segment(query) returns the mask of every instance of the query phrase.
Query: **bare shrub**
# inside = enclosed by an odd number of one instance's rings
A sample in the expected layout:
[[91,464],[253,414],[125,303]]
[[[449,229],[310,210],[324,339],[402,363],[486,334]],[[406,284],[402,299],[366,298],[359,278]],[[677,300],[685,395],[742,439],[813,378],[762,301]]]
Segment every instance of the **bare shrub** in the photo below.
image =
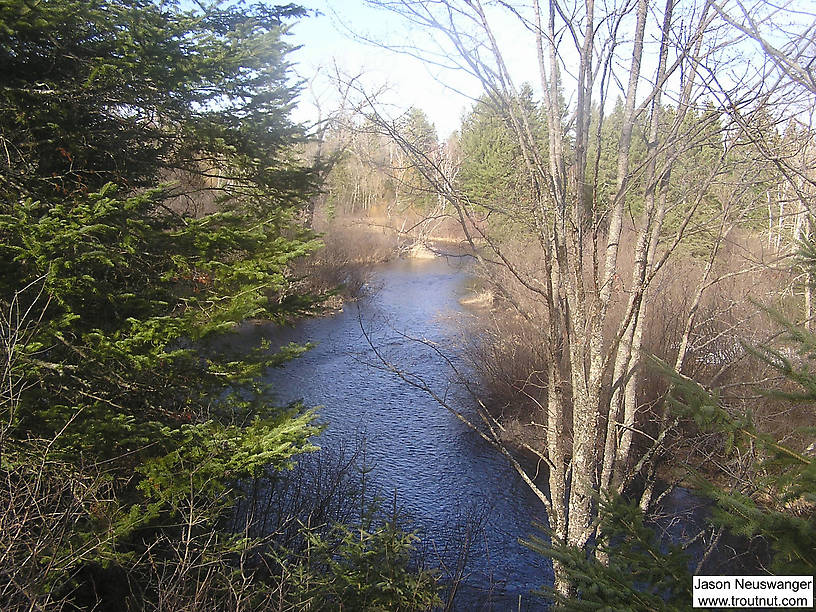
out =
[[78,566],[86,559],[97,554],[108,541],[104,530],[100,530],[98,538],[78,538],[78,532],[90,522],[104,523],[112,498],[110,482],[94,469],[82,473],[70,465],[50,457],[48,440],[32,440],[13,449],[7,447],[0,473],[0,504],[4,509],[0,516],[0,601],[4,610],[64,610],[72,597],[71,579]]
[[324,297],[324,307],[337,308],[344,299],[354,299],[362,293],[368,280],[368,271],[372,265],[384,262],[393,257],[397,250],[397,241],[394,235],[351,223],[336,222],[328,227],[322,237],[323,247],[311,255],[296,261],[293,265],[294,276],[300,280],[292,287],[295,294],[310,294]]
[[[793,296],[778,298],[781,287],[791,287],[792,274],[762,251],[762,245],[748,232],[735,232],[720,247],[708,285],[696,307],[684,358],[678,361],[677,355],[692,306],[692,290],[703,273],[705,261],[689,255],[668,260],[653,280],[648,294],[650,315],[644,330],[643,351],[672,365],[680,362],[682,373],[709,386],[726,388],[734,411],[751,412],[758,423],[776,435],[795,436],[794,430],[806,416],[803,408],[792,403],[770,402],[756,391],[757,382],[770,386],[769,367],[746,351],[743,344],[758,345],[768,341],[770,325],[759,304],[766,304],[789,310],[799,300]],[[511,295],[505,293],[512,284],[502,276],[510,273],[499,266],[478,281],[495,292],[494,309],[473,314],[464,325],[465,354],[477,374],[494,413],[500,415],[505,427],[504,435],[511,443],[532,445],[544,437],[547,357],[541,330],[547,325],[547,311],[537,295],[522,289]],[[637,391],[638,415],[634,437],[635,457],[644,457],[673,417],[663,401],[668,387],[664,376],[642,364]],[[700,432],[693,424],[682,422],[662,439],[659,450],[649,458],[656,464],[681,457],[686,465],[703,465],[722,450],[722,438]],[[541,264],[527,253],[521,245],[508,244],[503,251],[520,275],[537,278]],[[609,310],[624,311],[628,295],[622,279],[615,284]],[[621,256],[619,278],[629,278],[635,262]],[[608,370],[604,390],[608,399],[612,392],[612,375]],[[612,342],[616,329],[611,326],[605,330],[605,343]],[[622,242],[634,240],[632,232],[623,230]],[[680,472],[663,472],[664,476],[681,477]],[[633,249],[621,248],[621,253],[633,253]]]

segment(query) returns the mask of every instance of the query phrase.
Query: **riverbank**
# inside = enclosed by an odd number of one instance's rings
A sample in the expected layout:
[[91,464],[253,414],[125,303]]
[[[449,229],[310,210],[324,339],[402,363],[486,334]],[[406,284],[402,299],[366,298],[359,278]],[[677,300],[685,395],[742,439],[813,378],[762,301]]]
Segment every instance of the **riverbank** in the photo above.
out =
[[[467,302],[484,287],[471,281],[461,258],[436,257],[427,259],[401,258],[393,243],[384,263],[361,258],[354,264],[366,267],[366,286],[372,289],[351,298],[356,305],[335,311],[335,316],[302,321],[296,333],[282,335],[280,341],[316,340],[321,344],[296,362],[305,372],[316,372],[320,379],[312,383],[289,366],[274,379],[276,388],[297,390],[309,402],[326,406],[323,413],[330,425],[323,438],[327,447],[343,443],[344,436],[364,434],[373,438],[368,446],[378,485],[396,489],[408,515],[419,518],[425,541],[437,546],[443,524],[450,521],[447,502],[428,517],[427,503],[441,504],[438,489],[424,498],[420,492],[431,485],[411,470],[425,472],[441,479],[453,479],[452,471],[473,471],[473,467],[448,467],[438,474],[439,457],[424,447],[430,435],[436,450],[455,444],[461,447],[482,446],[471,432],[454,421],[455,434],[444,442],[434,441],[433,430],[449,426],[438,421],[428,424],[418,411],[437,411],[445,419],[451,416],[420,390],[404,386],[394,375],[382,377],[369,368],[379,362],[362,330],[366,330],[376,348],[384,351],[390,363],[417,375],[437,389],[450,388],[440,375],[449,370],[446,363],[437,363],[431,351],[401,335],[425,338],[456,353],[464,331],[459,324],[469,312],[476,330],[486,331],[491,326],[476,322],[490,310],[473,311]],[[710,504],[686,488],[678,487],[664,496],[653,525],[669,544],[692,539],[705,520]],[[523,441],[533,446],[540,444],[541,427],[527,426],[512,414],[519,408],[494,401],[490,406],[496,417],[506,417],[506,441],[532,474],[536,472],[536,458],[523,450]],[[546,520],[538,501],[521,482],[514,494],[528,497],[532,514],[526,518],[516,516],[514,528],[523,539],[532,534],[531,516],[543,524]],[[503,346],[514,354],[530,344],[521,337],[503,337]],[[481,561],[480,580],[493,586],[497,579],[489,562]],[[504,604],[519,596],[520,590],[495,587]],[[702,558],[704,537],[689,549],[691,559]],[[503,459],[497,455],[506,478],[518,479]],[[546,488],[546,472],[542,466],[537,481]],[[519,362],[505,358],[501,364],[509,369]],[[478,448],[477,454],[496,454],[491,448]],[[489,555],[495,555],[495,548],[503,545],[493,542]],[[720,563],[721,558],[714,554],[709,558]],[[497,528],[505,532],[510,528],[503,524]],[[462,402],[473,401],[469,396],[462,398]],[[480,588],[472,585],[462,592]]]
[[300,280],[297,290],[319,297],[319,308],[315,314],[334,314],[341,310],[344,304],[354,302],[363,294],[374,267],[401,259],[430,260],[448,256],[461,257],[470,249],[460,238],[449,232],[420,238],[413,232],[400,229],[394,220],[364,218],[347,218],[318,224],[323,246],[313,254],[295,262],[293,266],[296,275]]
[[[268,341],[272,349],[290,343],[315,342],[315,347],[284,367],[270,370],[263,379],[274,387],[282,404],[299,398],[309,405],[318,405],[327,428],[315,442],[323,448],[339,448],[360,436],[364,436],[369,485],[390,500],[396,490],[401,516],[410,517],[412,530],[417,528],[432,565],[440,555],[449,569],[457,569],[461,552],[467,578],[461,588],[462,602],[455,609],[516,610],[521,596],[522,610],[545,609],[530,592],[552,581],[549,561],[517,543],[536,532],[532,522],[546,522],[540,503],[498,452],[481,440],[423,390],[405,382],[378,359],[373,347],[391,364],[421,380],[450,401],[467,408],[471,399],[465,390],[450,382],[450,368],[432,346],[442,347],[454,358],[460,329],[455,322],[465,314],[458,300],[467,292],[468,270],[465,259],[439,257],[428,260],[398,258],[370,268],[369,292],[333,316],[304,319],[292,327],[263,326],[246,330],[245,341]],[[482,517],[484,528],[476,532],[468,517]],[[456,547],[465,536],[471,539],[463,552]],[[431,346],[411,338],[424,338]]]

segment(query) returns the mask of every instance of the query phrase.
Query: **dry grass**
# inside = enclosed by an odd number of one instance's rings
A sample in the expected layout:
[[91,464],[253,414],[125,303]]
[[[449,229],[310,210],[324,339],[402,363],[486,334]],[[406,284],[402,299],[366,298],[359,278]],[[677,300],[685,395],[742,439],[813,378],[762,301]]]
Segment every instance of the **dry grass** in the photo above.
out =
[[323,247],[309,257],[297,261],[293,266],[293,274],[298,280],[293,288],[294,293],[322,296],[322,306],[330,311],[339,308],[343,302],[357,298],[362,292],[368,280],[368,272],[371,266],[388,261],[397,253],[397,241],[394,235],[356,223],[346,222],[337,222],[323,228]]

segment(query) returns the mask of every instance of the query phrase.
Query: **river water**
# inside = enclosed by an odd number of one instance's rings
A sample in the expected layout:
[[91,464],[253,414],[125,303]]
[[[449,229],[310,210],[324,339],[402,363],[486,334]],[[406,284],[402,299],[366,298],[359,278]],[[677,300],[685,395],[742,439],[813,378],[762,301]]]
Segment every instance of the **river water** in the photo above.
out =
[[251,332],[271,340],[274,348],[290,342],[317,344],[303,356],[266,374],[283,403],[299,399],[308,405],[316,406],[327,427],[315,443],[329,450],[361,435],[365,437],[366,461],[374,467],[369,477],[389,497],[396,489],[398,502],[430,549],[448,539],[455,523],[464,515],[486,515],[486,524],[473,548],[458,609],[517,610],[539,610],[545,606],[529,592],[553,580],[549,562],[517,542],[537,532],[532,522],[546,523],[543,508],[502,456],[445,409],[427,392],[401,379],[383,360],[410,378],[432,389],[441,398],[466,412],[472,400],[460,385],[451,383],[450,359],[456,367],[465,368],[457,356],[458,319],[468,316],[457,300],[466,293],[467,271],[461,258],[429,260],[399,260],[374,269],[366,295],[334,315],[304,320],[290,329],[261,325]]

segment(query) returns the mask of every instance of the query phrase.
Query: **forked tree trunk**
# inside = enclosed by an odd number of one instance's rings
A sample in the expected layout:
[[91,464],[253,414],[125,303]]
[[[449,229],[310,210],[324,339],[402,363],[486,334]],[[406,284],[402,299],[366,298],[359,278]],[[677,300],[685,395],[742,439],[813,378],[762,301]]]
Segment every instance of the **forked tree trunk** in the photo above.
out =
[[[546,441],[533,450],[549,465],[549,492],[544,494],[550,526],[557,537],[570,545],[584,548],[596,532],[598,492],[608,492],[630,460],[633,428],[637,421],[637,377],[626,378],[638,362],[650,314],[646,294],[653,275],[666,207],[667,182],[673,159],[665,144],[682,128],[677,121],[666,134],[662,122],[662,91],[679,73],[681,81],[692,83],[700,46],[682,50],[672,65],[668,66],[668,50],[677,32],[693,32],[686,27],[672,31],[675,0],[665,0],[662,23],[656,25],[660,48],[658,65],[645,96],[637,89],[647,81],[640,74],[646,27],[656,5],[652,0],[639,0],[626,6],[634,8],[636,21],[623,116],[618,142],[616,188],[609,206],[595,206],[587,156],[596,78],[616,62],[612,54],[619,41],[600,39],[631,18],[618,7],[597,18],[594,0],[577,0],[569,10],[554,0],[543,6],[533,0],[533,19],[522,24],[534,32],[548,134],[547,152],[535,139],[526,113],[519,112],[517,92],[481,0],[465,0],[461,3],[416,3],[405,0],[402,12],[415,24],[425,24],[448,39],[457,54],[458,65],[480,81],[490,99],[506,113],[532,186],[529,226],[535,228],[541,259],[541,268],[529,273],[519,269],[478,220],[473,205],[439,167],[422,171],[450,203],[470,240],[479,237],[489,255],[478,259],[487,271],[500,264],[513,280],[506,293],[511,296],[516,289],[538,297],[547,315],[541,322],[542,345],[550,360],[547,366]],[[639,178],[647,186],[646,205],[636,227],[637,237],[633,248],[634,270],[628,284],[629,297],[623,318],[610,307],[620,280],[621,234],[630,191]],[[574,73],[578,88],[569,128],[565,128],[561,67],[565,54],[560,45],[570,41],[579,60]],[[646,115],[649,121],[646,165],[633,170],[630,161],[635,124]],[[561,564],[554,562],[555,588],[564,595],[570,595],[569,581]],[[612,373],[616,386],[608,405],[603,385]],[[706,28],[706,7],[695,32],[700,43]],[[477,37],[457,28],[461,16],[465,25],[479,29]],[[601,247],[596,249],[597,235],[606,235]],[[396,11],[400,3],[382,3]],[[427,160],[415,158],[417,165],[427,164]],[[471,43],[481,41],[475,52]]]

